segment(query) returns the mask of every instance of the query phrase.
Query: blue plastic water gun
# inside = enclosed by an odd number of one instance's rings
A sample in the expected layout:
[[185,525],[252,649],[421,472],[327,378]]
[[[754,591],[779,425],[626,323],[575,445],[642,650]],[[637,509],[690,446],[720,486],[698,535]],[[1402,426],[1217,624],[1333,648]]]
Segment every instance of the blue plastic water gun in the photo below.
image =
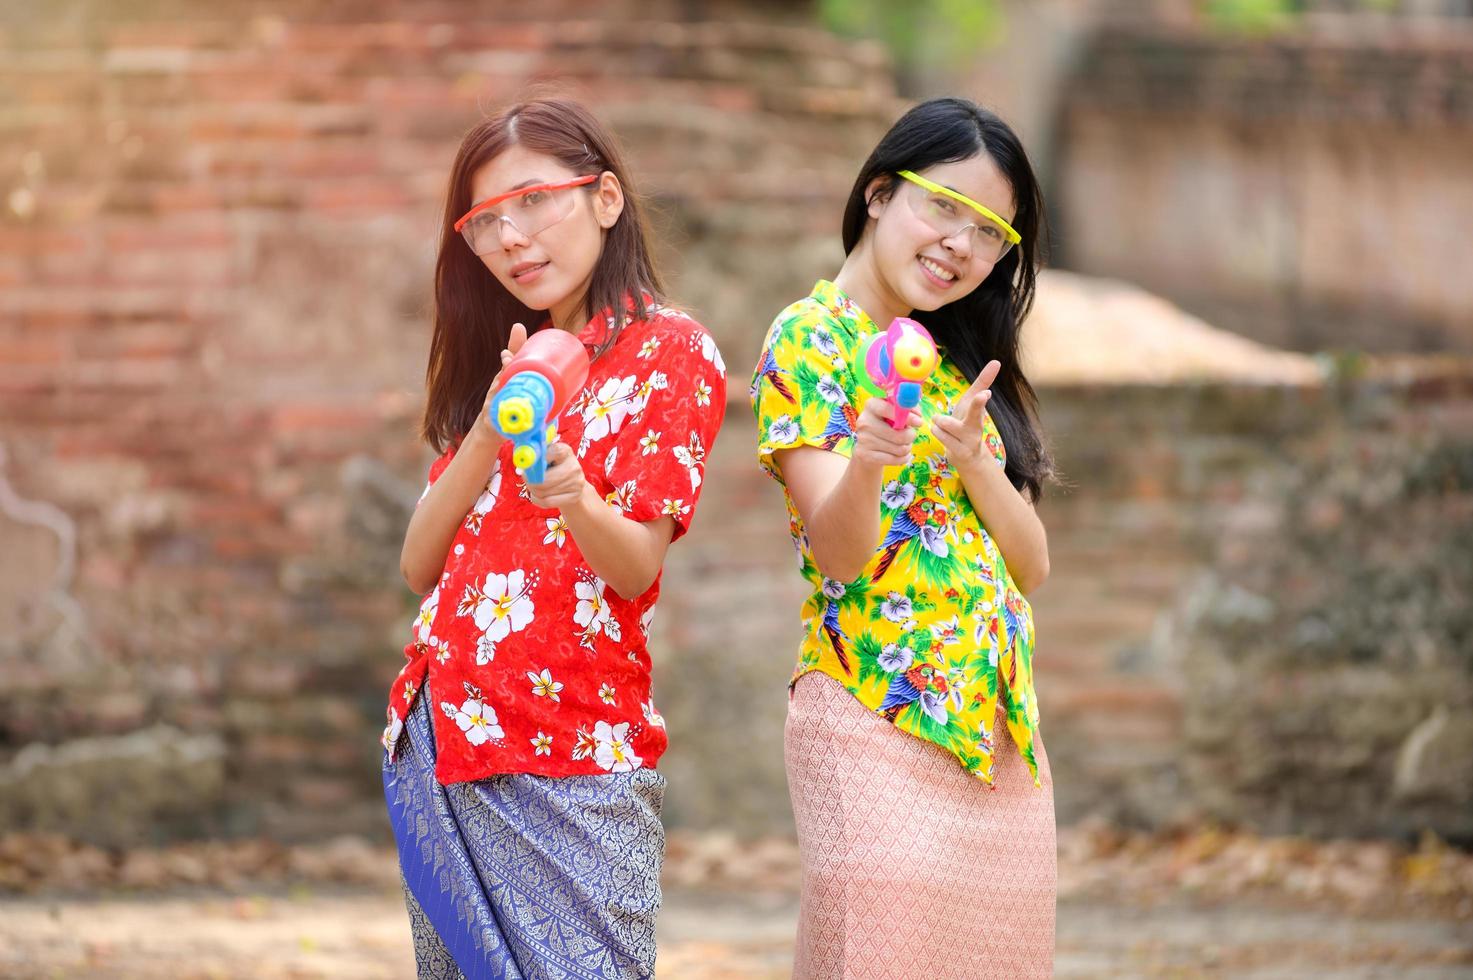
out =
[[590,364],[587,350],[575,336],[562,330],[547,328],[534,333],[505,366],[503,383],[488,407],[489,420],[500,434],[513,442],[512,461],[529,484],[539,484],[545,481],[548,448],[557,441],[556,419],[579,389],[586,383]]

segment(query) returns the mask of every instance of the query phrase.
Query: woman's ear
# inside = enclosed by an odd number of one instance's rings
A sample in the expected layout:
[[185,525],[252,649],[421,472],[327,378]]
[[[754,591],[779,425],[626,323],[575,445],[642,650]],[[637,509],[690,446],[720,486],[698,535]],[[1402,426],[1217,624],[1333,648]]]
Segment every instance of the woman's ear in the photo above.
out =
[[600,227],[606,230],[613,227],[623,212],[625,200],[622,187],[616,175],[609,171],[603,171],[597,184],[593,200],[595,217]]
[[878,219],[883,211],[893,190],[893,180],[882,174],[872,179],[866,187],[864,193],[867,204],[867,212],[870,218]]

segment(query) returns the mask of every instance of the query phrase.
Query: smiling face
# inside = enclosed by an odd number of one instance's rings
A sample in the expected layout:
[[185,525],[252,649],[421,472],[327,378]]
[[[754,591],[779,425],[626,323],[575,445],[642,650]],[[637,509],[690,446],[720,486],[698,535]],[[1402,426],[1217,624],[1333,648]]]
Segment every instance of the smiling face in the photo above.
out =
[[[623,194],[616,177],[606,171],[597,182],[559,192],[573,197],[566,217],[529,236],[509,222],[500,222],[498,235],[493,237],[494,246],[480,256],[482,263],[513,297],[531,309],[549,311],[556,325],[571,330],[581,326],[582,305],[603,248],[605,233],[616,223],[623,208]],[[476,170],[471,181],[471,200],[478,203],[519,188],[568,181],[580,175],[555,158],[514,144]],[[514,217],[515,209],[498,207]]]
[[[868,244],[877,291],[896,309],[930,311],[968,295],[988,277],[994,265],[991,255],[984,255],[969,231],[945,237],[923,221],[901,197],[902,180],[888,196],[875,196],[882,185],[878,180],[870,188]],[[918,172],[920,176],[965,195],[1012,223],[1016,210],[1012,187],[990,155],[984,152],[967,159],[939,164]],[[963,207],[965,214],[956,224],[985,219]]]

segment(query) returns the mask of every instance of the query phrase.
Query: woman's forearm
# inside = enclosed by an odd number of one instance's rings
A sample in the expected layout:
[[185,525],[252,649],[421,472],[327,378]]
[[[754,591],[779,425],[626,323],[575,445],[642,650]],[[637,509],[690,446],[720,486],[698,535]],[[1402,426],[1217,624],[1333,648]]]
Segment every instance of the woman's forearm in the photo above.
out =
[[1008,479],[1003,468],[992,457],[984,455],[959,467],[959,474],[972,504],[988,533],[1001,551],[1013,581],[1026,596],[1045,581],[1049,573],[1048,545],[1044,526],[1034,509]]
[[451,461],[412,515],[401,552],[401,573],[410,588],[420,595],[428,592],[439,579],[454,538],[466,516],[485,487],[496,461],[501,442],[500,438],[484,436],[479,427],[473,427]]
[[586,483],[576,505],[561,507],[562,517],[584,560],[596,575],[625,600],[631,600],[645,592],[658,576],[674,532],[674,518],[667,517],[647,522],[633,521],[601,499],[592,485]]
[[879,500],[883,477],[883,466],[850,459],[838,480],[804,521],[811,551],[821,573],[830,578],[847,583],[859,576],[874,554],[880,539],[881,518]]

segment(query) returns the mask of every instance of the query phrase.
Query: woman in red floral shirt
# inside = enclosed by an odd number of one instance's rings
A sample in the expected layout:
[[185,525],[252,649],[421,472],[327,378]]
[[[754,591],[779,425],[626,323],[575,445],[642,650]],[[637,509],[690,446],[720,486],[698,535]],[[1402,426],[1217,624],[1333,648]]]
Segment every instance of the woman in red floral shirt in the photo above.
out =
[[[436,302],[423,436],[440,453],[405,537],[401,568],[410,587],[426,595],[389,703],[384,778],[422,977],[652,977],[664,834],[658,819],[665,781],[653,768],[667,745],[664,725],[651,700],[647,638],[666,548],[689,527],[725,404],[724,366],[710,335],[690,317],[664,305],[637,199],[613,139],[584,108],[562,100],[540,100],[513,106],[468,133],[453,166],[436,273]],[[486,417],[496,373],[527,337],[526,325],[575,333],[593,357],[588,380],[559,418],[544,482],[529,485],[512,464],[511,449]]]

